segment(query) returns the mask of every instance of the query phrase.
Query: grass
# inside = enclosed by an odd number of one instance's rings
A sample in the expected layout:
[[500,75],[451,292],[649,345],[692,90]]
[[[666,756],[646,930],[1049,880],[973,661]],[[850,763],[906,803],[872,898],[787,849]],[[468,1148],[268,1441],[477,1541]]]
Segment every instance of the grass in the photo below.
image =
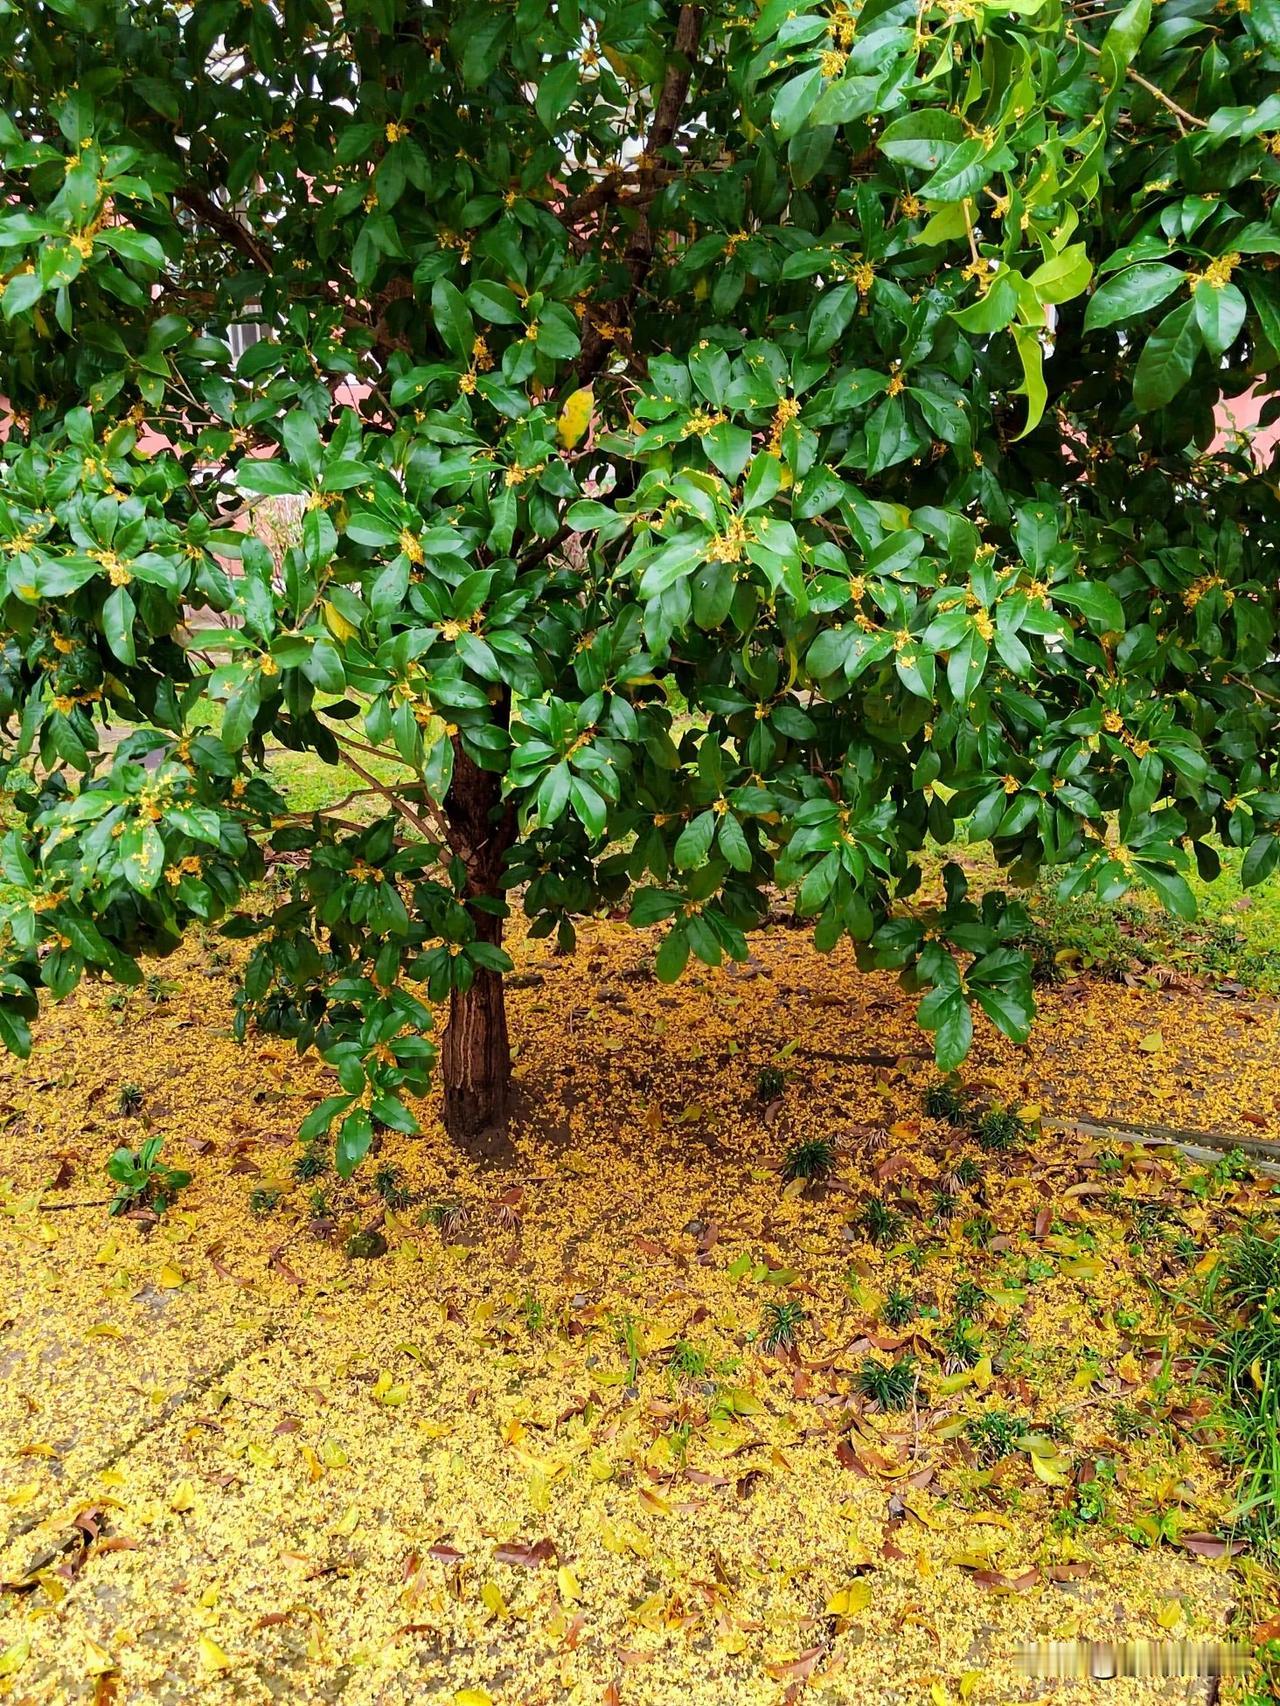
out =
[[1205,1311],[1214,1328],[1214,1342],[1205,1359],[1221,1383],[1221,1404],[1214,1421],[1224,1436],[1225,1452],[1240,1469],[1238,1516],[1242,1530],[1259,1549],[1273,1558],[1280,1556],[1280,1238],[1251,1230],[1230,1241],[1206,1288]]
[[[1167,914],[1150,892],[1136,887],[1119,902],[1106,903],[1090,895],[1063,901],[1056,898],[1053,872],[1045,870],[1039,883],[1023,894],[1034,925],[1027,943],[1038,977],[1049,981],[1083,968],[1108,978],[1147,977],[1158,983],[1170,972],[1209,982],[1229,980],[1266,994],[1280,993],[1280,876],[1246,891],[1239,882],[1243,853],[1233,848],[1217,848],[1223,867],[1214,882],[1205,882],[1192,869],[1187,876],[1199,907],[1199,917],[1188,924]],[[930,854],[929,865],[949,857],[962,865],[975,888],[1009,886],[1007,876],[997,868],[987,848],[957,846]]]

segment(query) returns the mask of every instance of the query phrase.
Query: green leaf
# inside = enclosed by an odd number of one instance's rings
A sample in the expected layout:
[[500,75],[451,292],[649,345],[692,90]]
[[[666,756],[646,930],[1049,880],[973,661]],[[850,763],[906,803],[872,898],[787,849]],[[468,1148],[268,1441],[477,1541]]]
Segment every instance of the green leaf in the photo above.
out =
[[715,833],[717,818],[713,811],[705,810],[692,819],[683,829],[676,842],[673,854],[675,864],[678,869],[687,870],[703,865],[707,860]]
[[1243,328],[1247,313],[1246,301],[1239,289],[1230,282],[1219,286],[1202,280],[1195,285],[1193,295],[1196,324],[1205,346],[1213,356],[1221,356],[1232,345]]
[[1189,380],[1202,344],[1193,302],[1187,302],[1165,317],[1146,341],[1138,360],[1134,376],[1133,393],[1135,406],[1143,413],[1163,407],[1171,401]]
[[1080,611],[1088,620],[1099,623],[1104,630],[1118,633],[1124,631],[1125,621],[1122,603],[1111,588],[1102,583],[1081,580],[1054,584],[1050,591],[1054,601],[1066,604]]
[[447,349],[456,357],[469,361],[474,337],[474,324],[462,294],[452,282],[440,277],[433,287],[431,300],[432,314],[436,329]]
[[122,868],[127,882],[140,893],[149,894],[153,891],[164,869],[165,851],[162,837],[153,823],[134,819],[127,822],[121,835],[119,845]]
[[660,982],[669,983],[676,981],[683,972],[689,958],[690,948],[687,930],[684,924],[678,924],[669,931],[660,944],[655,957],[655,971]]
[[32,1043],[30,1027],[25,1017],[10,1002],[0,1001],[0,1043],[11,1053],[21,1059],[29,1059]]
[[1103,40],[1100,58],[1100,62],[1108,87],[1116,89],[1128,66],[1132,64],[1149,30],[1152,12],[1152,0],[1129,0],[1110,26]]
[[1186,880],[1177,872],[1135,859],[1133,869],[1142,882],[1157,894],[1166,910],[1186,921],[1193,921],[1198,913],[1194,894]]
[[1185,283],[1185,275],[1176,268],[1158,263],[1145,263],[1130,267],[1106,280],[1091,296],[1084,319],[1084,330],[1088,332],[1137,317],[1158,305]]
[[1042,419],[1048,396],[1047,385],[1043,376],[1043,349],[1039,333],[1033,328],[1015,325],[1011,329],[1023,371],[1023,383],[1013,394],[1027,397],[1027,419],[1022,431],[1016,438],[1023,438],[1032,432]]
[[344,1179],[350,1178],[371,1147],[373,1135],[370,1113],[362,1107],[355,1107],[347,1114],[340,1126],[336,1145],[335,1164],[339,1176]]
[[878,148],[888,159],[934,172],[955,145],[964,140],[966,134],[963,122],[960,117],[941,108],[928,108],[910,113],[886,126],[879,137]]
[[4,319],[8,321],[25,312],[35,304],[43,293],[45,286],[36,272],[18,274],[9,280],[0,303]]
[[823,78],[820,70],[815,67],[793,78],[782,87],[774,101],[772,112],[772,129],[784,140],[794,135],[808,119],[813,110],[823,86]]

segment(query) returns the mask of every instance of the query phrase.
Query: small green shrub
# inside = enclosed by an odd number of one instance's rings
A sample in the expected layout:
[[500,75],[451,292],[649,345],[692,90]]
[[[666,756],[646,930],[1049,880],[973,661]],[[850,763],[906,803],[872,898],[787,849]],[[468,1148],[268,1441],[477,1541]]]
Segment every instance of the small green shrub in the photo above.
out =
[[782,1096],[785,1090],[786,1080],[784,1072],[775,1065],[767,1064],[761,1066],[757,1074],[755,1093],[757,1101],[763,1104],[769,1104]]
[[972,1448],[979,1466],[985,1468],[992,1466],[1017,1448],[1018,1442],[1027,1431],[1026,1423],[1003,1409],[991,1409],[969,1420],[965,1426],[965,1437]]
[[905,1219],[901,1212],[888,1206],[879,1197],[870,1197],[864,1206],[859,1217],[862,1230],[868,1241],[877,1246],[890,1245],[900,1237],[905,1227]]
[[861,1395],[883,1411],[901,1411],[909,1406],[917,1386],[917,1377],[914,1362],[911,1358],[903,1358],[887,1364],[868,1357],[858,1371],[857,1386]]
[[758,1341],[762,1349],[768,1352],[794,1348],[799,1327],[805,1318],[804,1307],[797,1298],[766,1302],[763,1312],[763,1324]]
[[946,1122],[953,1125],[962,1125],[966,1118],[966,1109],[963,1097],[953,1084],[945,1080],[931,1085],[926,1089],[923,1099],[923,1111],[928,1118]]
[[980,1119],[975,1135],[980,1146],[989,1152],[1002,1153],[1013,1149],[1021,1143],[1027,1134],[1027,1127],[1016,1111],[1011,1108],[996,1105],[987,1109]]
[[882,1317],[887,1325],[897,1328],[908,1324],[917,1315],[917,1304],[910,1294],[895,1287],[887,1293],[882,1310]]
[[801,1141],[790,1148],[785,1155],[781,1169],[783,1178],[788,1181],[799,1179],[807,1181],[818,1181],[829,1177],[834,1170],[836,1158],[835,1146],[827,1139],[818,1138]]
[[122,1115],[133,1116],[140,1112],[144,1103],[144,1093],[140,1086],[132,1082],[124,1082],[119,1087],[117,1093],[117,1109]]
[[157,1136],[146,1139],[136,1151],[125,1147],[118,1148],[106,1165],[108,1176],[118,1187],[108,1212],[118,1215],[136,1207],[144,1207],[162,1215],[191,1180],[190,1171],[169,1166],[160,1159],[164,1139]]

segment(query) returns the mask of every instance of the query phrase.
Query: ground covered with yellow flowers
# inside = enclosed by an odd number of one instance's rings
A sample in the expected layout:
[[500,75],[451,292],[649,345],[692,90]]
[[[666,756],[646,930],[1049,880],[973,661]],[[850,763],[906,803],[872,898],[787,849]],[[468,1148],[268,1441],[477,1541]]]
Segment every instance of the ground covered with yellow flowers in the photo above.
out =
[[[1040,1026],[1026,1049],[983,1033],[964,1076],[970,1105],[1016,1108],[1033,1129],[999,1151],[923,1108],[936,1077],[903,993],[779,923],[756,937],[750,962],[660,986],[647,936],[607,922],[585,930],[575,957],[519,943],[511,1000],[522,1113],[510,1166],[479,1168],[453,1149],[426,1105],[421,1137],[390,1136],[353,1183],[294,1177],[298,1121],[329,1088],[324,1070],[273,1039],[231,1039],[232,965],[198,942],[129,996],[88,986],[42,1020],[31,1062],[0,1066],[0,1690],[14,1700],[551,1703],[983,1702],[1188,1699],[1186,1681],[1052,1682],[1018,1673],[1018,1644],[1040,1640],[1215,1641],[1265,1625],[1269,1578],[1231,1527],[1236,1482],[1200,1359],[1199,1285],[1222,1243],[1245,1223],[1270,1224],[1274,1180],[1233,1155],[1202,1161],[1093,1130],[1110,1120],[1280,1141],[1280,1037],[1273,1003],[1207,989],[1128,987],[1076,975],[1042,992]],[[151,1133],[193,1180],[159,1221],[108,1217],[107,1157]],[[806,1152],[827,1179],[786,1178]]]

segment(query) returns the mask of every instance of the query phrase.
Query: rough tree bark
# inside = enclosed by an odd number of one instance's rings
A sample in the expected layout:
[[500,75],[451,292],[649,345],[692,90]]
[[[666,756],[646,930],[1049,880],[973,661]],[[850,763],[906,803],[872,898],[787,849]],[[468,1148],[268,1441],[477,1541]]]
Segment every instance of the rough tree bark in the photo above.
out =
[[[449,1018],[442,1041],[440,1063],[446,1129],[459,1141],[470,1143],[503,1134],[508,1116],[511,1063],[503,978],[499,973],[480,969],[468,990],[451,992]],[[514,809],[501,801],[501,777],[476,766],[456,740],[453,780],[445,802],[445,813],[467,871],[468,898],[500,900],[505,854],[514,841]],[[470,908],[479,939],[501,945],[503,919],[474,905]]]

